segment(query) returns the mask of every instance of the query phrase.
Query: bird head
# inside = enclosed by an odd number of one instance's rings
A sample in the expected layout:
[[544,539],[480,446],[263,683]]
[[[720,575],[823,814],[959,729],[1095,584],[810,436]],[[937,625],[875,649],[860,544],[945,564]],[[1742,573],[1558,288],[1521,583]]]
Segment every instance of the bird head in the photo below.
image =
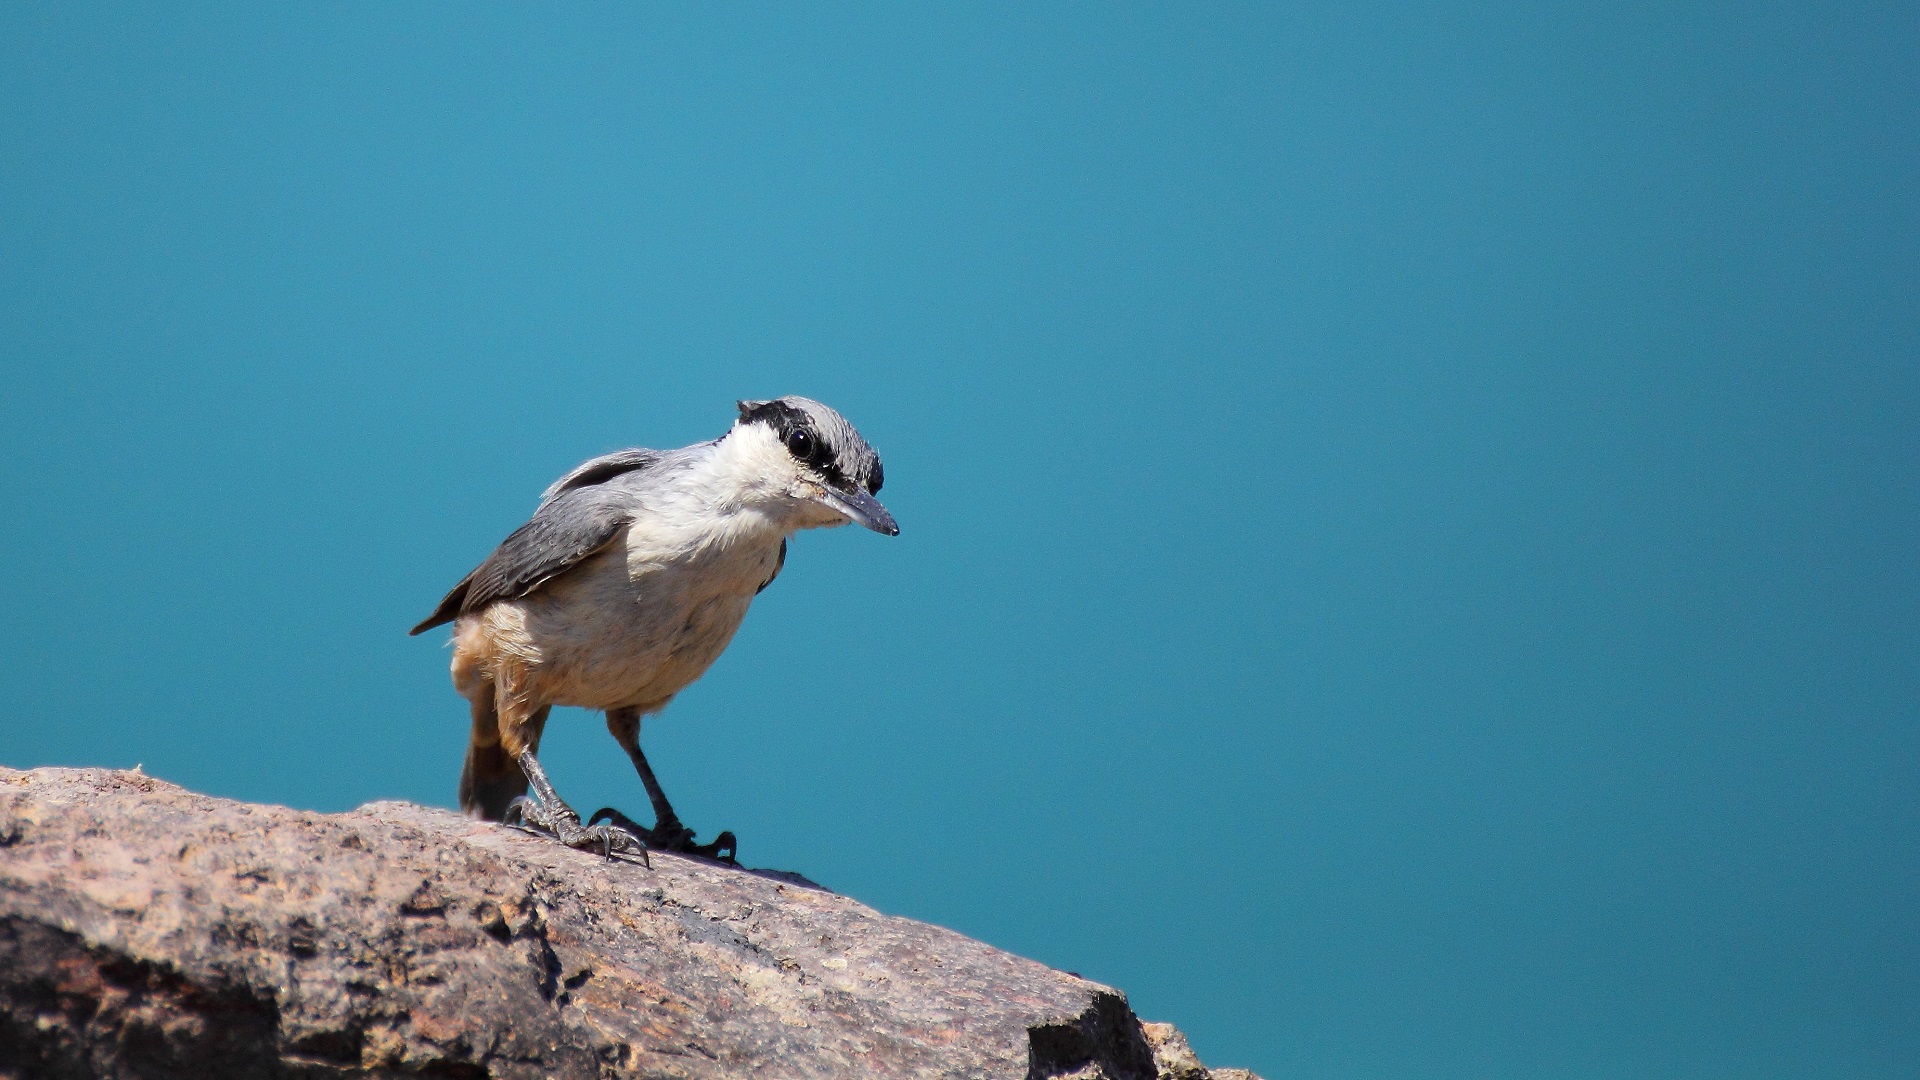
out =
[[740,418],[735,429],[764,429],[778,448],[778,459],[769,465],[788,479],[785,494],[824,509],[819,525],[838,525],[851,521],[888,536],[898,535],[899,529],[893,517],[875,497],[882,485],[883,471],[879,456],[846,419],[830,407],[807,398],[788,396],[771,401],[739,401]]

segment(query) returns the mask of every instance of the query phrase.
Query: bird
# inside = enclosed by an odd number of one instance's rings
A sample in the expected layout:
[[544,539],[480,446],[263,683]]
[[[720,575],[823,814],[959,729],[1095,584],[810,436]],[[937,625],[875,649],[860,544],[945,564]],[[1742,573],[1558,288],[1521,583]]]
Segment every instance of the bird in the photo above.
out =
[[[708,670],[729,644],[755,597],[779,576],[791,536],[800,530],[856,524],[890,537],[900,534],[896,520],[876,498],[884,480],[880,457],[838,411],[806,397],[738,401],[738,418],[722,437],[674,450],[624,449],[582,462],[545,489],[532,516],[458,583],[410,635],[452,622],[452,682],[471,707],[471,733],[457,794],[464,813],[546,834],[571,847],[646,858],[649,849],[692,853],[730,862],[738,855],[736,838],[726,831],[705,845],[678,818],[639,745],[640,725]],[[603,711],[611,734],[628,755],[653,806],[654,824],[650,829],[607,807],[585,821],[559,796],[536,757],[549,710],[557,704]]]

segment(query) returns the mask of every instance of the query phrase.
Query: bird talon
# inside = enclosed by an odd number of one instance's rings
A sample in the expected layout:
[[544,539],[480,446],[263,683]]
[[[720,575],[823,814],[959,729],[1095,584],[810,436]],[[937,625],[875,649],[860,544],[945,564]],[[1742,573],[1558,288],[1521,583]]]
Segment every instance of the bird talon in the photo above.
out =
[[710,844],[694,844],[696,833],[674,817],[647,829],[616,808],[603,806],[588,819],[589,826],[597,826],[606,821],[606,827],[616,828],[637,838],[651,849],[696,855],[736,865],[737,842],[732,831],[724,831]]
[[582,827],[576,812],[562,804],[558,811],[551,810],[535,798],[522,795],[510,802],[502,819],[504,824],[522,831],[551,838],[575,849],[598,850],[603,857],[613,859],[620,855],[636,855],[644,866],[651,867],[648,847],[644,834],[617,824],[611,825],[593,823]]
[[611,807],[602,807],[591,815],[587,822],[589,826],[596,825],[604,821],[616,827],[624,830],[638,837],[651,839],[651,830],[641,826],[618,809]]
[[636,855],[642,864],[651,868],[648,846],[643,840],[621,829],[605,825],[581,827],[576,817],[554,833],[555,838],[570,847],[581,850],[598,850],[603,857],[612,860],[621,855]]
[[551,835],[555,832],[544,809],[538,801],[527,795],[516,796],[508,805],[501,818],[503,824],[521,831],[541,835]]
[[733,865],[737,865],[737,840],[731,830],[721,831],[713,842],[690,849],[694,853]]
[[575,827],[579,830],[570,837],[562,836],[562,841],[577,849],[588,850],[597,846],[603,857],[613,861],[618,855],[636,855],[642,864],[651,869],[648,847],[643,840],[621,829],[605,825],[587,827]]

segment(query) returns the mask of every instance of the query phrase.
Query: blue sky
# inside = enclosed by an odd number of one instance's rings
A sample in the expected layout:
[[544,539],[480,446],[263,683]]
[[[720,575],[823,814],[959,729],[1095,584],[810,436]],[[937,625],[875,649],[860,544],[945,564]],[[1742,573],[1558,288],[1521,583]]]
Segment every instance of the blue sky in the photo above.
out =
[[[18,674],[0,730],[5,764],[134,765],[201,791],[335,811],[381,797],[450,805],[467,726],[439,641],[404,632],[530,511],[541,487],[582,458],[626,445],[675,446],[721,434],[738,398],[804,393],[842,409],[882,453],[901,534],[807,533],[718,666],[644,731],[649,753],[690,825],[738,832],[744,856],[1127,989],[1143,1016],[1180,1023],[1205,1059],[1287,1077],[1900,1077],[1920,1062],[1920,535],[1918,18],[1910,5],[963,6],[94,6],[14,4],[0,20],[0,563]],[[645,803],[597,717],[558,712],[542,755],[576,805]]]

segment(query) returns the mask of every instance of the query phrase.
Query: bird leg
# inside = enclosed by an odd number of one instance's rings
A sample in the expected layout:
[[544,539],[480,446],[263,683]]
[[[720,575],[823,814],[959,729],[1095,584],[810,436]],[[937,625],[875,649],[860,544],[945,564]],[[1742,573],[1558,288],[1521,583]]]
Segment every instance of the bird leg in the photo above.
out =
[[560,798],[531,750],[522,750],[516,759],[534,791],[534,797],[520,795],[509,804],[503,821],[509,825],[552,836],[568,846],[586,850],[598,850],[609,859],[619,854],[637,855],[642,863],[651,866],[647,855],[648,847],[639,830],[629,830],[616,825],[598,824],[599,815],[590,824],[583,826],[577,813]]
[[737,842],[732,831],[722,831],[711,844],[694,844],[695,833],[679,820],[639,746],[639,711],[623,709],[607,711],[607,723],[610,731],[631,759],[650,799],[657,820],[652,829],[643,828],[616,808],[603,807],[589,818],[590,825],[605,821],[642,839],[654,849],[688,853],[728,862],[735,862]]

